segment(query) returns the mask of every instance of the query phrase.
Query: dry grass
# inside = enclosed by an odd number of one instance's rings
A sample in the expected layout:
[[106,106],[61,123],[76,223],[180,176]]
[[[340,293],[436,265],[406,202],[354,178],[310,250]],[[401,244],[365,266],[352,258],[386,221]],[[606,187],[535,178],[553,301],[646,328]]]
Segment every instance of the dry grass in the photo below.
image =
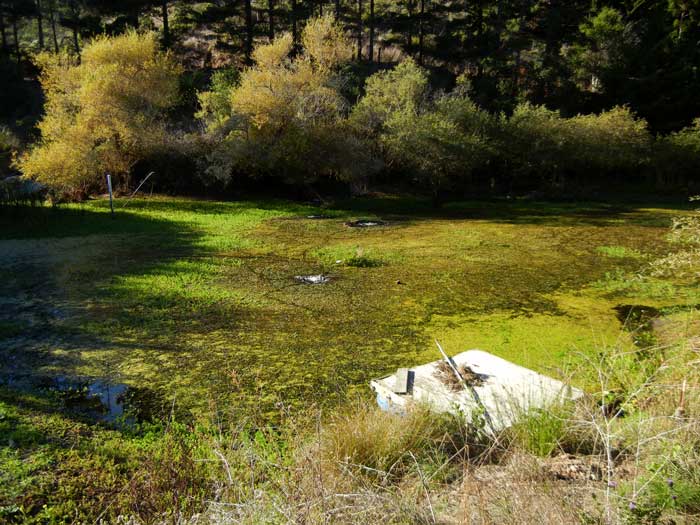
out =
[[[700,510],[700,429],[698,422],[697,376],[688,344],[667,349],[665,360],[624,393],[627,413],[613,416],[600,409],[599,396],[592,395],[570,406],[525,414],[512,430],[489,442],[466,430],[464,423],[433,414],[421,407],[403,416],[385,413],[366,403],[358,403],[319,422],[314,432],[294,443],[290,466],[273,490],[260,490],[255,497],[233,506],[222,503],[213,504],[205,517],[208,523],[308,523],[489,525],[533,523],[554,524],[693,523]],[[684,387],[685,419],[672,417]],[[606,378],[609,371],[599,370],[600,378]]]

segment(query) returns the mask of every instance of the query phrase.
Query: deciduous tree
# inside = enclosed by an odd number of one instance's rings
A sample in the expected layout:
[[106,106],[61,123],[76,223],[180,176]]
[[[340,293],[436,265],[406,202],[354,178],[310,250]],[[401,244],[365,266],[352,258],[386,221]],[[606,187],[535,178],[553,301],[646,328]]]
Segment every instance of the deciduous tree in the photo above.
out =
[[100,36],[83,48],[81,63],[67,54],[41,54],[38,60],[42,69],[41,80],[46,96],[45,116],[40,123],[41,139],[18,163],[24,174],[61,191],[81,194],[100,186],[105,173],[111,173],[118,184],[128,185],[130,172],[135,163],[159,150],[166,141],[165,114],[178,100],[178,80],[181,70],[168,54],[161,52],[156,33],[139,34],[131,31],[117,37]]

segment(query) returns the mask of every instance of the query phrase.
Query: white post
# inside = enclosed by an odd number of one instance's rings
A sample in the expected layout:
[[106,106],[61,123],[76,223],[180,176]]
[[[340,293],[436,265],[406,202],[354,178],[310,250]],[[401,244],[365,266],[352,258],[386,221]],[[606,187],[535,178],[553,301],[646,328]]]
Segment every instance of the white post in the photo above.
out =
[[114,218],[113,195],[111,179],[111,178],[110,174],[106,174],[107,185],[108,189],[110,206],[111,214],[112,218]]

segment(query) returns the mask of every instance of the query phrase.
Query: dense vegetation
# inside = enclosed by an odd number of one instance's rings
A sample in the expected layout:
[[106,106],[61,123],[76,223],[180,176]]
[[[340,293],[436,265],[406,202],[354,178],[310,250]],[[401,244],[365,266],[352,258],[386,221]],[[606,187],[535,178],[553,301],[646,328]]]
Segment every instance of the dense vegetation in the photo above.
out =
[[[71,523],[317,523],[650,524],[695,523],[700,515],[699,387],[700,213],[678,204],[630,204],[692,195],[700,185],[700,6],[697,0],[571,1],[351,0],[0,0],[0,523],[53,524]],[[369,379],[436,358],[435,337],[452,353],[478,347],[585,389],[578,401],[517,414],[513,427],[491,434],[480,419],[434,413],[421,405],[403,416],[384,413],[370,402]],[[108,173],[116,189],[116,214],[102,197]],[[249,197],[235,201],[198,200],[185,195]],[[298,276],[323,274],[323,285],[307,285]],[[361,217],[378,223],[374,228],[349,227]],[[600,203],[611,194],[625,204]],[[130,193],[152,173],[136,198]]]
[[[700,510],[698,475],[698,258],[697,215],[679,209],[531,202],[459,202],[434,211],[429,200],[359,198],[324,208],[273,200],[228,202],[152,197],[117,200],[117,217],[111,220],[106,199],[49,207],[5,209],[0,222],[0,521],[19,523],[115,522],[118,515],[134,516],[134,523],[182,522],[204,512],[197,523],[461,523],[523,523],[606,523],[639,523],[692,522]],[[406,421],[370,407],[369,379],[436,358],[436,336],[451,354],[475,346],[585,388],[589,395],[578,404],[520,416],[521,423],[495,441],[475,427],[419,410]],[[330,283],[315,286],[296,283],[294,276],[321,272],[331,276]],[[344,223],[360,217],[387,221],[375,229],[348,228]],[[679,216],[667,242],[668,225]]]
[[[105,173],[110,172],[123,189],[153,169],[161,191],[217,191],[248,186],[253,178],[263,187],[295,187],[304,194],[346,188],[357,194],[379,184],[430,193],[438,204],[445,196],[520,194],[537,190],[556,195],[601,194],[617,189],[640,192],[659,189],[682,192],[697,185],[699,135],[697,91],[699,9],[691,2],[584,3],[508,2],[469,4],[444,0],[340,2],[192,2],[132,0],[118,4],[93,0],[51,0],[24,2],[0,1],[4,96],[19,103],[5,105],[2,151],[17,151],[16,169],[53,187],[55,196],[77,198],[103,189]],[[38,67],[45,98],[43,118],[33,132],[33,120],[39,114],[26,87]],[[11,132],[18,133],[26,145],[19,145]],[[8,171],[7,159],[1,159],[0,169]],[[69,143],[77,155],[66,154]]]

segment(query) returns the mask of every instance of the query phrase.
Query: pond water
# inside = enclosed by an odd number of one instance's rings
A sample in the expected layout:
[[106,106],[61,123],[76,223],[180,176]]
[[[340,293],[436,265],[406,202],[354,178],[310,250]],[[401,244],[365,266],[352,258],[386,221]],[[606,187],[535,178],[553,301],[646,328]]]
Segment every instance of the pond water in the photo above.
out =
[[[409,202],[383,209],[376,219],[364,208],[365,221],[379,225],[400,220],[400,228],[345,227],[356,220],[349,209],[338,208],[325,220],[315,220],[320,210],[287,203],[227,203],[162,199],[136,200],[112,222],[101,200],[44,216],[42,209],[2,230],[16,237],[0,243],[0,380],[53,378],[55,391],[71,391],[78,380],[79,392],[102,405],[98,417],[115,422],[132,408],[149,417],[172,410],[225,412],[234,417],[276,418],[282,406],[297,409],[340,402],[352,395],[369,395],[368,381],[403,367],[437,359],[434,337],[452,354],[476,347],[555,376],[575,361],[575,356],[596,351],[602,341],[619,339],[621,327],[617,305],[640,304],[656,307],[694,300],[683,287],[656,288],[651,298],[645,290],[624,288],[624,272],[637,272],[646,260],[613,258],[600,253],[599,246],[622,246],[649,257],[666,251],[665,232],[675,210],[590,207],[569,205],[472,203],[435,213],[420,206],[411,215]],[[359,267],[335,262],[368,254],[381,263]]]

